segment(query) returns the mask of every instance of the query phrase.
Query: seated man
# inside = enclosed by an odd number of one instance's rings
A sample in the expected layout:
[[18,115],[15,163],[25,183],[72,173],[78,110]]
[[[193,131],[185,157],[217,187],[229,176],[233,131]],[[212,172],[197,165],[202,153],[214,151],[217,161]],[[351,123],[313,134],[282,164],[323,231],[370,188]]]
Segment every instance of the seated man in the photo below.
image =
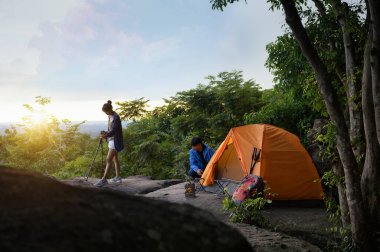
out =
[[198,137],[194,137],[191,142],[192,146],[192,148],[190,151],[190,169],[188,175],[193,178],[200,178],[202,175],[207,165],[214,153],[214,150],[207,146],[206,144],[202,143],[202,139]]

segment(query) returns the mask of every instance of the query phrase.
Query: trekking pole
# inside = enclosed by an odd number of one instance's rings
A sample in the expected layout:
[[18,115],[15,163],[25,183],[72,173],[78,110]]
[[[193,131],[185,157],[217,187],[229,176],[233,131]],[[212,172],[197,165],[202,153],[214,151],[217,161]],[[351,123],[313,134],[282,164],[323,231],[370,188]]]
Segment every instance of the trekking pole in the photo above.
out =
[[253,150],[251,159],[250,170],[249,174],[251,174],[253,165],[254,157],[255,157],[256,147],[254,147]]
[[91,164],[84,177],[85,177],[84,181],[88,181],[88,178],[93,168],[97,155],[99,151],[99,148],[102,147],[102,164],[103,162],[103,139],[101,139],[100,138],[99,143],[95,152],[92,163]]
[[104,167],[104,164],[103,166],[104,161],[102,160],[104,160],[103,156],[104,158],[103,144],[103,139],[101,139],[100,143],[101,141],[101,167]]
[[252,160],[251,162],[250,173],[248,174],[251,174],[256,163],[260,156],[261,150],[262,149],[257,149],[255,146],[253,152],[252,156]]

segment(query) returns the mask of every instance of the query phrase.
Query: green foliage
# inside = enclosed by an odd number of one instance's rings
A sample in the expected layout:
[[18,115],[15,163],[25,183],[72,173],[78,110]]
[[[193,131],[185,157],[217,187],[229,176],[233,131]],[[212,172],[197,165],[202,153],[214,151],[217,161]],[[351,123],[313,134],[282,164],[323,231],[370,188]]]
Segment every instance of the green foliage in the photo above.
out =
[[[337,176],[331,168],[329,170],[325,171],[321,178],[321,183],[325,186],[327,193],[324,194],[324,200],[329,221],[331,226],[328,230],[331,235],[328,244],[328,251],[355,251],[352,241],[351,236],[350,228],[342,226],[342,212],[340,208],[336,190],[338,185],[345,186],[344,181],[344,177]],[[330,163],[337,162],[337,158],[338,156],[335,144],[336,128],[329,120],[323,127],[321,131],[316,133],[314,141],[320,145],[321,149],[320,153],[321,159],[327,159]]]
[[[216,9],[222,11],[223,11],[224,8],[229,4],[240,1],[238,0],[210,0],[210,2],[212,5],[212,9]],[[244,1],[247,2],[246,0]]]
[[[325,194],[324,199],[326,210],[328,214],[328,219],[331,225],[328,230],[331,235],[327,245],[329,251],[357,251],[353,243],[351,234],[350,227],[344,227],[341,220],[343,214],[339,206],[338,199],[332,195]],[[324,172],[321,181],[331,192],[336,188],[338,184],[344,185],[344,177],[339,177],[331,170]]]
[[323,101],[319,92],[314,74],[307,62],[298,46],[298,45],[294,38],[291,34],[288,33],[278,37],[276,41],[267,45],[268,58],[265,65],[268,67],[274,76],[275,89],[279,92],[287,94],[293,94],[299,103],[303,104],[307,111],[313,110],[315,112],[320,114],[320,116],[327,116],[326,110]]
[[271,124],[285,129],[299,136],[306,143],[307,130],[313,125],[314,120],[318,117],[318,113],[313,112],[307,104],[301,99],[296,98],[292,92],[286,93],[282,92],[277,89],[271,89],[269,90],[264,90],[262,98],[264,105],[260,110],[254,113],[247,114],[244,118],[246,124],[255,123],[260,123]]
[[215,76],[207,76],[208,85],[199,84],[196,88],[177,93],[174,97],[165,100],[166,104],[153,110],[138,120],[130,123],[125,131],[126,147],[126,154],[123,158],[123,163],[129,175],[134,174],[150,175],[156,178],[182,177],[188,169],[188,152],[191,147],[189,142],[194,135],[201,136],[210,147],[216,148],[224,138],[230,128],[244,124],[243,115],[259,110],[261,106],[261,91],[259,85],[252,80],[244,81],[241,71],[222,72]]
[[[124,153],[119,154],[123,176],[138,174],[152,176],[156,178],[167,178],[182,177],[188,169],[188,154],[191,138],[196,135],[202,137],[207,144],[213,148],[217,147],[226,135],[230,128],[244,124],[243,118],[245,114],[257,111],[261,108],[261,91],[259,85],[252,80],[244,80],[240,71],[220,72],[217,76],[210,76],[206,78],[208,84],[199,84],[196,88],[177,93],[174,97],[165,100],[166,104],[151,111],[146,110],[148,100],[141,98],[136,100],[116,103],[120,106],[118,111],[123,120],[131,121],[123,132],[126,141]],[[46,114],[44,106],[51,102],[50,98],[42,97],[36,97],[36,105],[32,106],[28,104],[23,105],[29,113],[17,127],[8,129],[5,135],[0,137],[0,155],[5,163],[16,168],[24,168],[54,175],[64,179],[76,176],[83,175],[91,163],[98,140],[92,139],[87,135],[79,133],[80,124],[74,124],[67,120],[59,121],[53,116]],[[103,169],[98,158],[95,164],[93,175],[99,176]]]
[[152,118],[145,118],[141,120],[131,123],[125,131],[125,138],[127,139],[125,147],[125,155],[122,155],[121,160],[127,175],[139,174],[152,176],[156,178],[164,178],[179,177],[181,170],[175,164],[175,158],[180,148],[172,140],[171,135],[159,130],[158,124],[159,120]]
[[116,104],[120,106],[117,110],[120,116],[121,120],[127,121],[130,120],[135,120],[140,118],[144,116],[147,112],[146,108],[149,101],[150,100],[145,100],[143,97],[138,99],[130,101],[120,102],[116,102]]
[[[344,228],[340,226],[338,224],[329,229],[331,236],[330,238],[327,245],[327,250],[330,251],[334,252],[347,251],[358,251],[354,244],[352,240],[352,236],[351,232],[349,228]],[[336,212],[329,210],[329,218],[330,222],[340,222],[340,219],[339,206],[336,207]]]
[[322,130],[315,135],[314,143],[315,142],[316,142],[323,146],[323,150],[320,154],[322,159],[326,158],[332,162],[336,161],[336,160],[338,156],[336,148],[336,129],[334,125],[333,125],[331,121],[327,121],[329,122],[325,125],[324,125]]
[[182,92],[180,92],[169,100],[167,100],[167,116],[171,117],[171,126],[176,137],[186,137],[191,133],[199,136],[210,142],[220,142],[231,127],[239,126],[244,124],[243,117],[246,113],[254,112],[260,109],[261,105],[261,93],[259,85],[252,80],[244,81],[241,71],[236,71],[232,72],[222,72],[215,76],[209,76],[205,79],[209,81],[208,85],[199,84],[197,88]]
[[358,251],[354,244],[352,240],[352,236],[351,234],[350,227],[343,227],[341,222],[342,212],[340,211],[339,204],[331,197],[325,197],[324,200],[329,218],[329,222],[331,223],[331,227],[328,230],[331,235],[327,245],[327,250],[332,252],[345,251],[352,251],[350,252]]
[[[119,155],[122,176],[134,175],[138,174],[152,176],[157,179],[176,178],[183,177],[189,168],[189,157],[190,141],[193,136],[199,136],[211,147],[216,149],[231,128],[249,123],[270,123],[298,133],[305,127],[309,126],[313,117],[309,115],[307,110],[290,94],[286,94],[276,90],[268,90],[262,91],[259,85],[253,80],[245,80],[241,71],[220,72],[215,76],[208,76],[205,84],[200,84],[195,88],[185,91],[179,92],[174,96],[164,100],[166,104],[147,112],[147,100],[141,98],[136,100],[116,103],[120,106],[118,111],[122,119],[129,122],[127,128],[123,130],[125,142],[125,150]],[[7,129],[5,136],[0,136],[0,156],[10,166],[29,169],[54,175],[59,178],[66,179],[83,175],[90,165],[99,139],[91,139],[89,135],[79,133],[80,124],[74,124],[67,120],[60,121],[45,112],[44,106],[50,102],[50,98],[36,97],[36,106],[23,105],[31,115],[24,118],[22,123],[16,128]],[[94,166],[92,176],[100,176],[103,171],[99,154]]]
[[[285,34],[278,37],[276,41],[267,45],[268,58],[266,64],[274,76],[275,88],[287,93],[292,92],[299,100],[321,116],[325,118],[328,116],[324,103],[319,91],[314,71],[312,69],[303,54],[297,42],[291,32],[288,29]],[[314,46],[318,50],[318,54],[326,65],[334,88],[341,103],[347,105],[348,101],[346,95],[346,85],[344,49],[341,28],[337,21],[336,16],[330,5],[325,5],[324,14],[321,16],[320,10],[316,9],[304,2],[297,5],[301,16],[303,18],[308,35]],[[355,45],[363,45],[366,38],[366,31],[364,20],[360,17],[363,7],[361,4],[355,5],[350,5],[350,16],[349,21],[353,34]],[[355,54],[360,58],[363,54],[363,46],[354,46]],[[354,77],[359,79],[361,73],[359,69]]]
[[[57,172],[53,173],[53,177],[54,176],[61,179],[70,179],[74,177],[80,177],[84,175],[92,161],[92,160],[91,156],[87,155],[83,155],[85,156],[80,156],[73,160],[66,162],[63,167],[58,170]],[[100,174],[93,173],[90,175],[95,176]]]
[[339,184],[344,182],[344,178],[336,176],[334,172],[332,170],[328,170],[330,171],[325,172],[322,177],[321,180],[323,184],[330,188],[332,188],[338,185]]
[[48,97],[38,96],[36,97],[35,98],[35,103],[40,105],[43,106],[47,105],[47,104],[51,103],[51,98]]
[[[74,177],[81,177],[86,173],[90,166],[93,160],[95,153],[97,147],[100,141],[96,138],[94,139],[89,139],[86,144],[86,148],[74,157],[67,160],[62,167],[61,167],[54,173],[52,175],[60,179],[71,179]],[[103,148],[103,164],[101,157],[101,149],[100,149],[97,157],[96,157],[94,165],[90,176],[95,177],[100,177],[103,175],[106,157],[108,149],[105,142],[102,146]]]
[[245,223],[256,226],[261,227],[269,227],[269,221],[263,216],[261,212],[266,204],[271,203],[271,201],[262,197],[262,194],[261,194],[254,198],[245,199],[240,206],[235,203],[230,196],[226,196],[222,201],[223,205],[223,210],[227,213],[229,213],[230,221],[240,223]]

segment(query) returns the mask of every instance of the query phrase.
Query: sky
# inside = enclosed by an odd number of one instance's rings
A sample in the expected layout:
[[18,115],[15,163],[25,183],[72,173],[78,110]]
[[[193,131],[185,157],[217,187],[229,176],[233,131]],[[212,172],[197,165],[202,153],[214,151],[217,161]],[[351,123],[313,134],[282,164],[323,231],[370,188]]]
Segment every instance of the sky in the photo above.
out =
[[265,89],[272,87],[272,76],[264,66],[267,55],[265,46],[283,33],[284,18],[281,12],[271,12],[266,1],[241,1],[228,6],[223,12],[212,10],[209,0],[70,0],[61,1],[40,0],[0,0],[0,101],[1,121],[18,121],[27,112],[21,105],[27,103],[32,105],[36,96],[51,97],[52,103],[46,108],[59,118],[67,118],[73,120],[103,120],[105,116],[101,111],[101,107],[107,100],[122,101],[144,97],[149,100],[152,107],[163,104],[162,99],[172,96],[177,92],[193,88],[199,83],[207,83],[204,78],[209,75],[215,75],[222,71],[242,70],[246,79],[253,79]]

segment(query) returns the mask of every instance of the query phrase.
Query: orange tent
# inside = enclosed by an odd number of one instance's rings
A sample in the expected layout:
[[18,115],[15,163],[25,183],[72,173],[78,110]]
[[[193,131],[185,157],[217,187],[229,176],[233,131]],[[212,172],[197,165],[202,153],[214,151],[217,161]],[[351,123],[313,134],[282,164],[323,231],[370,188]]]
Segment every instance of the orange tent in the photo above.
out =
[[252,173],[262,177],[270,189],[270,192],[277,195],[272,199],[281,200],[309,200],[322,199],[322,188],[319,180],[319,176],[310,156],[302,145],[298,137],[283,129],[274,126],[263,124],[254,124],[232,128],[209,162],[202,177],[204,181],[203,185],[207,186],[213,184],[215,179],[226,178],[224,179],[240,180],[246,176],[249,172],[253,149],[254,147],[261,149],[261,153]]

